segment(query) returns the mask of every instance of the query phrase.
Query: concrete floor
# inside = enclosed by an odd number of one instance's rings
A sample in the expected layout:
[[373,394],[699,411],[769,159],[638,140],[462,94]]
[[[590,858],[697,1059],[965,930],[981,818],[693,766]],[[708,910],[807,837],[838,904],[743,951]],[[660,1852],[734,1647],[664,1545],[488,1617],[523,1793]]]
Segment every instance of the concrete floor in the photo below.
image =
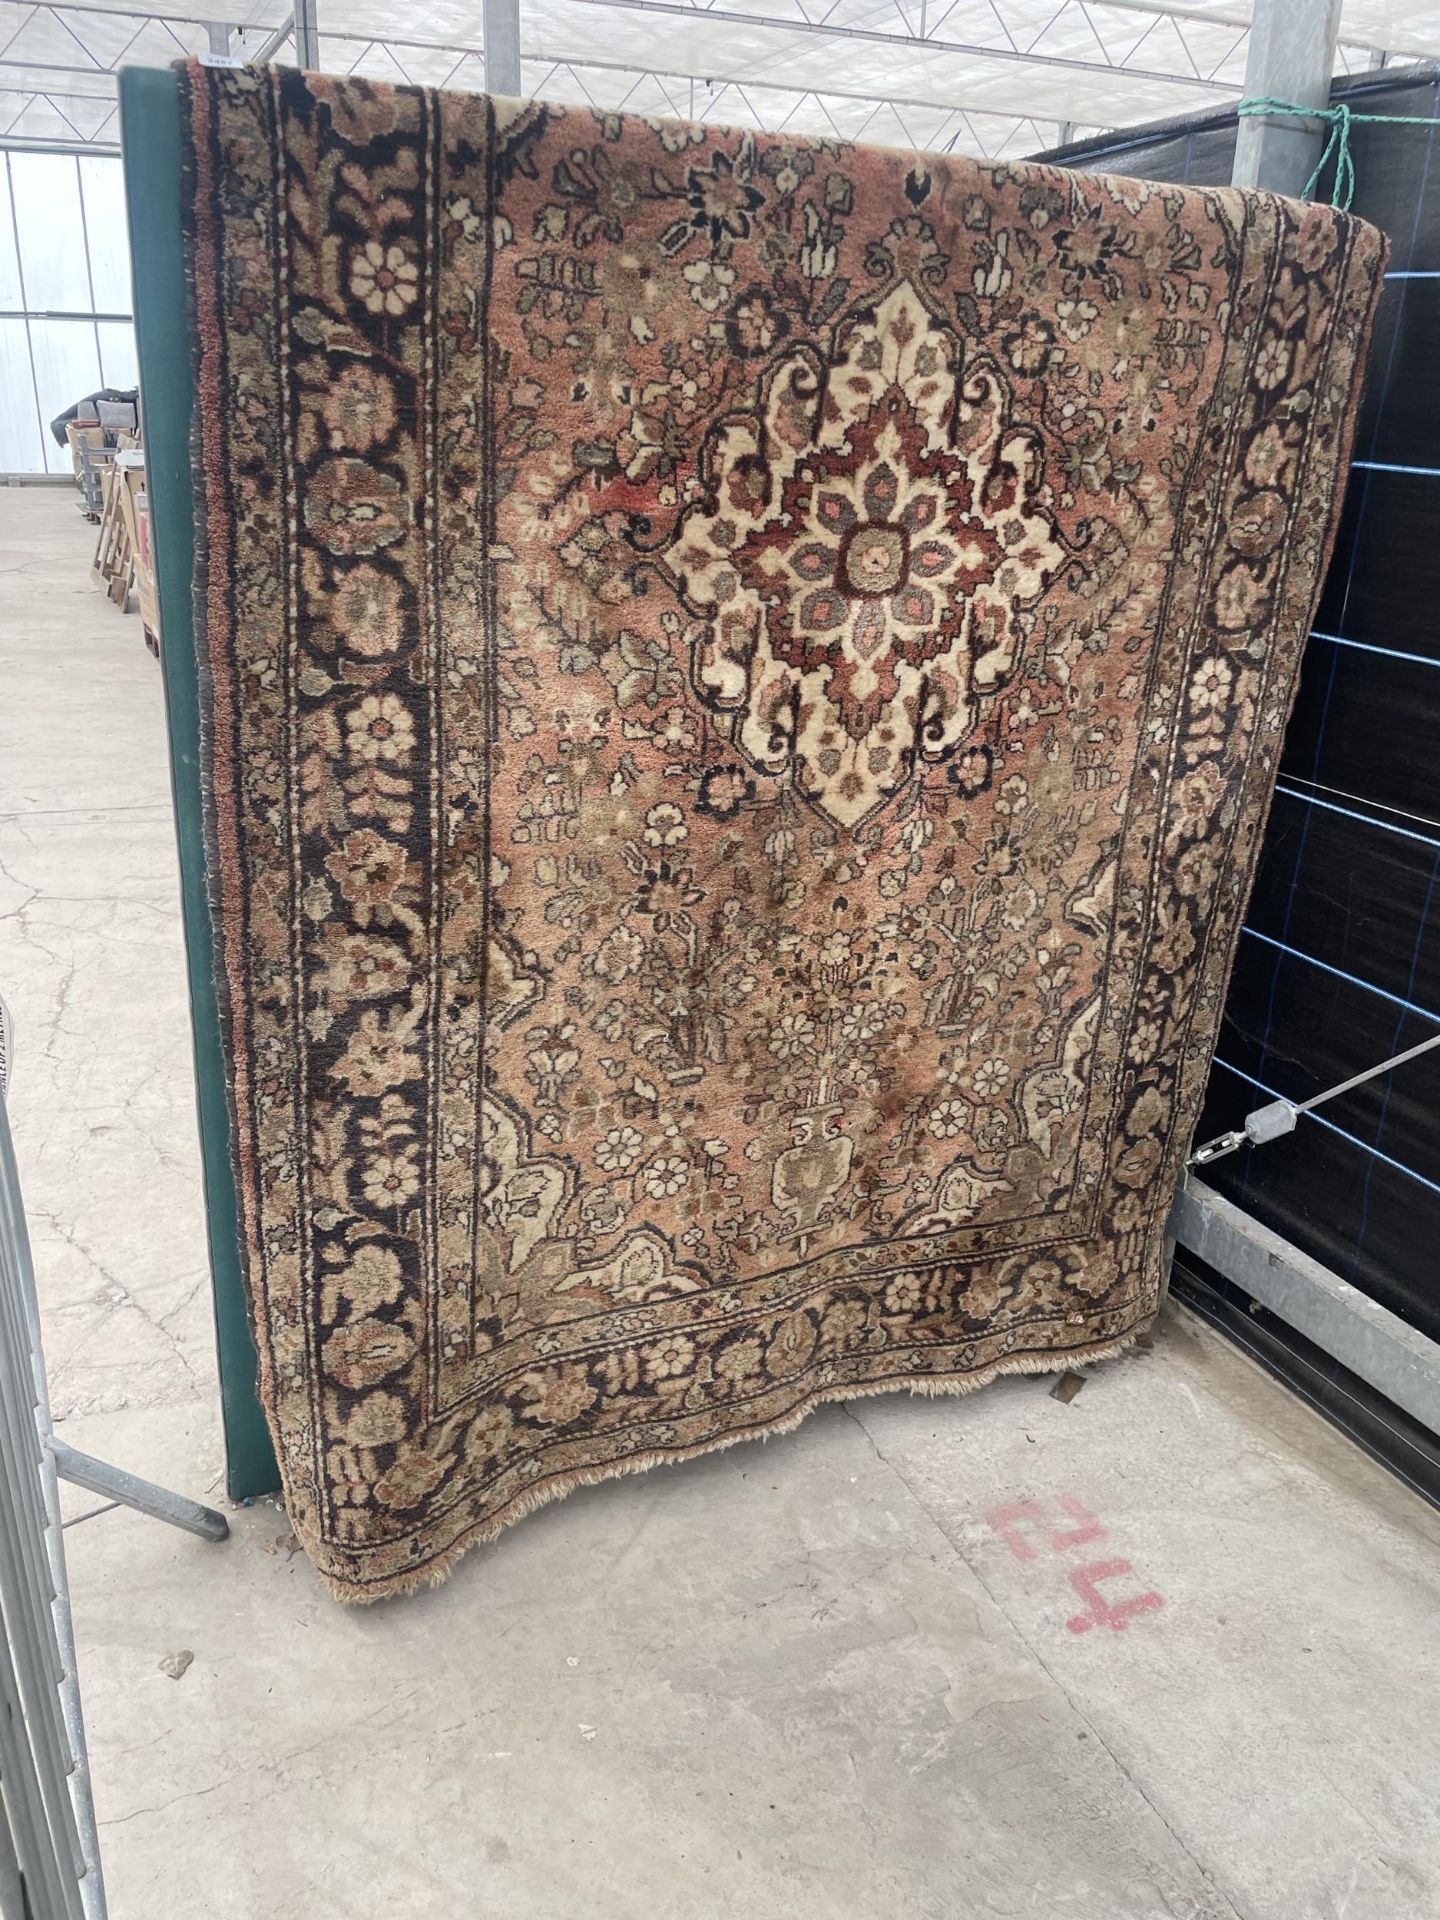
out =
[[[1008,1381],[964,1401],[873,1400],[821,1412],[792,1437],[576,1495],[473,1554],[443,1591],[355,1613],[324,1596],[272,1502],[234,1513],[231,1542],[216,1549],[80,1495],[67,1542],[105,1862],[114,1919],[707,1920],[720,1916],[910,1920],[1029,1914],[1087,1920],[1423,1920],[1440,1913],[1439,1519],[1218,1338],[1173,1310],[1145,1349],[1095,1372],[1068,1406],[1040,1379]],[[0,980],[18,1023],[11,1110],[37,1259],[56,1415],[75,1444],[200,1496],[219,1497],[221,1462],[159,675],[139,628],[88,585],[91,534],[68,492],[0,489]],[[159,1663],[185,1650],[194,1661],[177,1681]]]

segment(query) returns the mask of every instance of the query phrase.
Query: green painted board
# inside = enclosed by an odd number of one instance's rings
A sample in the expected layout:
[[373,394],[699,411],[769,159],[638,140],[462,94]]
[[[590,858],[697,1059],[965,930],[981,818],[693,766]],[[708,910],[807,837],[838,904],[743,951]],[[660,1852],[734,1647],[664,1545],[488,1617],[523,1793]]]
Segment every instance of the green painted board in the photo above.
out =
[[200,769],[199,698],[192,596],[195,540],[190,450],[193,393],[181,223],[181,130],[178,72],[130,67],[118,78],[149,499],[162,633],[162,662],[178,845],[197,1093],[229,1495],[241,1499],[275,1491],[281,1481],[257,1390],[257,1365],[239,1256],[238,1213],[206,881]]

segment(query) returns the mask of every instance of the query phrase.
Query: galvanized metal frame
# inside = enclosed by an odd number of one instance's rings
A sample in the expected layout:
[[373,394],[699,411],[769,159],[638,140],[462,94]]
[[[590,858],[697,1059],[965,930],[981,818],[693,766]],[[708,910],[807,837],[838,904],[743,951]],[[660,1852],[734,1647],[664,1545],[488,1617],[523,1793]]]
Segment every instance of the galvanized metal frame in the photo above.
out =
[[297,65],[308,71],[318,70],[321,62],[316,0],[295,0],[292,17],[293,35]]
[[1440,1434],[1440,1346],[1191,1175],[1181,1186],[1168,1227],[1176,1241],[1434,1433]]
[[0,1920],[105,1920],[106,1906],[89,1769],[64,1550],[58,1482],[64,1480],[213,1542],[228,1537],[228,1523],[219,1512],[58,1442],[51,1419],[35,1275],[5,1097],[14,1058],[9,1012],[0,1001]]
[[486,91],[494,95],[517,98],[521,91],[519,0],[483,0],[484,55]]
[[[1329,104],[1342,0],[1257,0],[1247,53],[1245,96],[1251,100],[1274,99],[1295,105],[1323,107]],[[1239,124],[1232,176],[1236,186],[1259,187],[1290,195],[1300,195],[1319,158],[1323,139],[1320,124],[1288,118],[1244,117]]]
[[47,1448],[50,1419],[34,1294],[34,1278],[4,1100],[0,1093],[0,1626],[0,1917],[11,1920],[104,1920],[105,1907],[70,1616],[55,1463]]

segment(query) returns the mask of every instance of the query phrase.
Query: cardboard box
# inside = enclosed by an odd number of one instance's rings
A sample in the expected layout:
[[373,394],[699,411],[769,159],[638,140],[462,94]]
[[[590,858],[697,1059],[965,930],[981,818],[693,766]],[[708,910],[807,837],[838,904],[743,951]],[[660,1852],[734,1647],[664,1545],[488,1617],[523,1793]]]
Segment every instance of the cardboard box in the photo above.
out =
[[154,563],[153,537],[147,493],[142,490],[135,495],[136,537],[134,552],[137,599],[148,646],[158,655],[160,642],[160,625]]

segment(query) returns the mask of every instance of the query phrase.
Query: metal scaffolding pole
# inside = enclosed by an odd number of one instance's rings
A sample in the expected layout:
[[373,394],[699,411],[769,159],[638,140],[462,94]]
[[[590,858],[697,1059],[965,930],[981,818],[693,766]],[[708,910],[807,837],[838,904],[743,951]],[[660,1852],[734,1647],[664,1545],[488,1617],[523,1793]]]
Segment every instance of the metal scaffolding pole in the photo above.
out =
[[319,34],[317,19],[317,0],[295,0],[293,16],[296,59],[299,68],[308,71],[315,71],[320,67]]
[[[622,8],[687,20],[702,27],[717,23],[742,26],[748,32],[787,33],[834,41],[852,40],[871,45],[900,46],[921,54],[926,52],[960,55],[972,61],[1018,64],[1029,77],[1041,68],[1067,71],[1114,80],[1131,80],[1197,89],[1220,97],[1230,91],[1225,82],[1207,78],[1199,72],[1150,68],[1104,56],[1094,57],[1027,49],[1010,42],[979,43],[938,37],[938,27],[924,36],[911,30],[903,7],[897,7],[897,18],[907,23],[903,30],[832,22],[833,6],[820,18],[756,11],[744,11],[695,0],[572,0],[572,4],[607,9]],[[940,24],[954,11],[953,5],[942,10]]]
[[492,95],[518,97],[521,92],[519,37],[519,0],[483,0],[483,39],[486,92]]
[[[1300,106],[1328,106],[1342,0],[1255,0],[1246,66],[1245,98],[1268,98]],[[1232,184],[1300,196],[1322,153],[1324,129],[1320,121],[1245,116],[1239,121]]]

